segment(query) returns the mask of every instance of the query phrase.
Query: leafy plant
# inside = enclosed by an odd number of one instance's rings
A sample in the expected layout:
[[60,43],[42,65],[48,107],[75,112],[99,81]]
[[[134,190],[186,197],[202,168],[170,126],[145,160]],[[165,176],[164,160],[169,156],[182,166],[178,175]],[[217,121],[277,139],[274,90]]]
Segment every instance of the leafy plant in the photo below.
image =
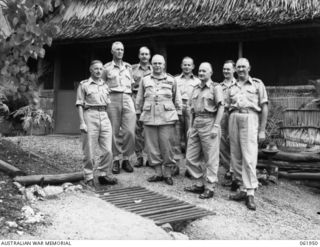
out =
[[22,126],[25,131],[31,130],[30,131],[30,135],[32,135],[35,127],[47,127],[52,128],[53,126],[53,120],[51,116],[47,113],[41,109],[37,109],[36,107],[32,105],[28,105],[28,106],[23,107],[12,113],[13,117],[15,118],[20,117],[23,122]]

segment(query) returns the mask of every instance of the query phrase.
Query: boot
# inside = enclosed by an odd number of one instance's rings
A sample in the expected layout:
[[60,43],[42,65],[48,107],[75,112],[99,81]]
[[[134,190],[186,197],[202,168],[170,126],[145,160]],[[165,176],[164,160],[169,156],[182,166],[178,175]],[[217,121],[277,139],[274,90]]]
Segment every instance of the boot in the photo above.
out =
[[143,166],[143,157],[138,157],[136,164],[133,166],[139,168]]
[[113,163],[112,172],[114,174],[119,174],[120,172],[120,161],[119,160],[115,160]]

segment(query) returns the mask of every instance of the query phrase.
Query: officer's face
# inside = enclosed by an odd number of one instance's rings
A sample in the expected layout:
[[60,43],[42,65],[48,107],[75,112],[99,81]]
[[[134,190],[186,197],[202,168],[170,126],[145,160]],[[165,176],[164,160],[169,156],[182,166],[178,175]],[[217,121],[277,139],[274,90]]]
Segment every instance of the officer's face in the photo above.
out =
[[206,81],[210,79],[212,74],[211,68],[209,66],[205,65],[201,64],[203,65],[200,65],[198,73],[198,76],[201,81]]
[[152,61],[152,66],[154,74],[160,74],[164,72],[165,66],[164,61],[162,59],[158,58],[154,59]]
[[241,79],[245,79],[249,76],[250,66],[247,60],[243,59],[239,59],[236,64],[236,71],[237,73],[239,78]]
[[235,71],[234,67],[232,63],[225,63],[223,67],[223,74],[226,79],[228,79],[232,78]]
[[124,48],[122,44],[119,44],[115,45],[112,51],[112,54],[114,58],[121,60],[123,58],[124,52]]
[[93,79],[97,79],[101,78],[103,71],[103,65],[100,63],[96,63],[92,65],[91,64],[90,70],[91,76]]
[[181,68],[183,72],[183,73],[187,74],[191,73],[194,68],[194,65],[192,60],[190,59],[185,59],[182,61]]
[[148,49],[142,48],[139,53],[139,56],[140,62],[145,63],[149,63],[150,57],[150,51]]

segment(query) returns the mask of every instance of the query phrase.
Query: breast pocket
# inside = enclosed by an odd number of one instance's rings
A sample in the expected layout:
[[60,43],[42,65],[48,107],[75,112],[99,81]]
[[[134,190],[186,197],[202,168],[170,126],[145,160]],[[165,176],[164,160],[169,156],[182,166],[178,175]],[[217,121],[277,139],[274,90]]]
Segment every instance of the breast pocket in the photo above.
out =
[[209,112],[213,112],[215,111],[215,107],[214,96],[212,92],[209,93],[204,96],[204,106],[205,110]]
[[162,83],[161,88],[159,93],[169,98],[170,97],[172,97],[172,85],[167,84],[163,84]]
[[112,71],[108,73],[107,77],[107,81],[109,88],[111,88],[118,87],[119,85],[119,76],[117,72],[116,71]]

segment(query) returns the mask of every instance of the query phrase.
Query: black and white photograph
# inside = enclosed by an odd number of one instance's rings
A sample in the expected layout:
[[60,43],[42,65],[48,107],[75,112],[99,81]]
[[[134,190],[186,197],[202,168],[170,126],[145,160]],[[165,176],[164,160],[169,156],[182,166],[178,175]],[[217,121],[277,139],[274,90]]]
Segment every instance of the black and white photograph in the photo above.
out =
[[[319,246],[320,239],[320,0],[0,0],[0,246],[36,245],[41,246],[93,246],[145,244],[166,245],[208,245]],[[154,240],[151,242],[135,242],[131,240]]]

